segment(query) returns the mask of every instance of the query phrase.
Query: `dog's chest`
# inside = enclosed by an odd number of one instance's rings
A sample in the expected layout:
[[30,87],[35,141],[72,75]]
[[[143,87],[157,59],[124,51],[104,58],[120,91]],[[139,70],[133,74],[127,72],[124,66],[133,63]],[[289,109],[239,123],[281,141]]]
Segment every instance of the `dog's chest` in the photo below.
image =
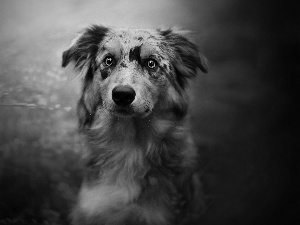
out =
[[[114,128],[113,132],[106,133],[106,136],[97,137],[98,144],[93,150],[99,154],[97,165],[94,165],[92,170],[96,170],[96,176],[91,176],[91,180],[87,180],[85,184],[82,186],[79,197],[79,207],[88,214],[99,214],[112,210],[117,210],[135,201],[140,196],[141,190],[141,186],[138,180],[140,180],[147,171],[147,164],[145,161],[145,145],[141,143],[139,136],[132,126],[132,124],[123,124],[123,126],[115,122],[113,127],[110,123],[110,128]],[[103,141],[99,142],[102,137]],[[102,129],[106,128],[104,125]]]
[[81,189],[79,197],[79,205],[81,209],[90,215],[104,213],[110,210],[117,209],[135,200],[139,195],[141,191],[141,187],[136,183],[132,182],[127,183],[122,185],[107,185],[103,184],[91,185],[84,185]]

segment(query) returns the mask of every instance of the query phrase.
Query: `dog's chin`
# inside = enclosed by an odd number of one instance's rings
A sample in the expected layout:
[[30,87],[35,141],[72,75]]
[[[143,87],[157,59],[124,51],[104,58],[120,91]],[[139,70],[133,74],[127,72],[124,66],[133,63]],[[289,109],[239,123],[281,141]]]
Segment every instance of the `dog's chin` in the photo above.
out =
[[151,110],[150,109],[146,109],[142,111],[136,111],[130,108],[116,108],[112,110],[109,110],[109,112],[113,115],[117,117],[128,118],[138,117],[139,118],[144,118],[150,115],[151,114]]

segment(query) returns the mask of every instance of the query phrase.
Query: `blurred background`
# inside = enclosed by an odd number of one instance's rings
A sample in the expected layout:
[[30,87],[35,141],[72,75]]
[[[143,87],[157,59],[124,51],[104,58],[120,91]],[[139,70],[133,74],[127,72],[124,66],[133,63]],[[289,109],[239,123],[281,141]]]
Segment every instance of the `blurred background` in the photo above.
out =
[[201,157],[200,164],[207,208],[198,224],[207,225],[238,225],[299,224],[299,108],[299,4],[295,1],[278,2],[225,0],[154,0],[150,1],[90,0],[41,1],[37,0],[0,0],[0,224],[26,224],[60,225],[69,224],[68,214],[76,196],[82,177],[78,162],[80,150],[76,129],[76,118],[75,107],[80,88],[79,81],[71,67],[61,69],[61,55],[79,31],[86,26],[95,23],[111,26],[125,26],[141,28],[156,28],[160,26],[179,26],[196,32],[194,37],[202,52],[209,59],[210,69],[209,74],[200,74],[190,85],[193,133],[198,144]]

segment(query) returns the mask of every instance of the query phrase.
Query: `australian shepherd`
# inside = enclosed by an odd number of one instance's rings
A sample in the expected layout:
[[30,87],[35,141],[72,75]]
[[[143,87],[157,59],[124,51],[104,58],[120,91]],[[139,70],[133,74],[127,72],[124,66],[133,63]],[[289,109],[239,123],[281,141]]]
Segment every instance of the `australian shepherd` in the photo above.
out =
[[77,203],[72,212],[72,224],[77,225],[160,225],[189,224],[190,219],[199,214],[202,205],[201,186],[197,172],[197,150],[192,139],[188,117],[188,99],[186,91],[187,82],[189,78],[196,76],[198,68],[203,72],[207,72],[207,63],[205,58],[200,54],[196,45],[187,37],[187,33],[178,29],[160,29],[156,30],[140,29],[117,29],[94,25],[83,30],[63,54],[62,67],[66,67],[72,61],[83,79],[81,96],[78,102],[77,112],[79,119],[79,130],[83,137],[84,146],[83,150],[84,180],[81,187]]

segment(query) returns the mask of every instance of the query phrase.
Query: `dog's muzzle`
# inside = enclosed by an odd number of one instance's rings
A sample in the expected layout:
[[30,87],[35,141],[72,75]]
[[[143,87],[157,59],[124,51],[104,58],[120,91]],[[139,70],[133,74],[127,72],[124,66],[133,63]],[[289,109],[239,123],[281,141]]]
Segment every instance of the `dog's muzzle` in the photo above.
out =
[[120,106],[127,106],[131,104],[134,101],[136,94],[133,88],[129,86],[125,85],[118,85],[120,86],[116,86],[112,91],[112,98],[115,103]]

